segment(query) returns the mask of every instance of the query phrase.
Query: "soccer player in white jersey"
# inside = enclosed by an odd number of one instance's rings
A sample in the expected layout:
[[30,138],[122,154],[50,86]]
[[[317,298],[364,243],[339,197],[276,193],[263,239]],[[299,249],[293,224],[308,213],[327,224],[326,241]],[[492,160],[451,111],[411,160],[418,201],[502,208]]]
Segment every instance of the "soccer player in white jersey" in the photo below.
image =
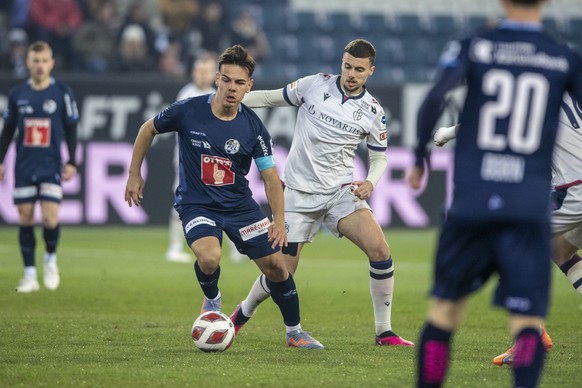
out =
[[[206,56],[198,59],[193,63],[191,74],[192,81],[182,87],[177,96],[177,101],[192,97],[213,93],[215,90],[214,85],[217,68],[216,60],[210,56]],[[170,213],[169,226],[169,245],[166,254],[166,260],[174,262],[180,262],[187,263],[192,261],[192,255],[186,252],[184,248],[184,235],[181,222],[176,211],[172,208]],[[178,146],[176,141],[174,153],[175,178],[173,185],[174,190],[178,186],[179,182],[178,167]]]
[[[349,43],[344,50],[341,75],[318,74],[305,77],[289,84],[282,89],[250,92],[242,102],[250,107],[298,106],[298,113],[295,134],[286,164],[283,180],[285,185],[285,216],[290,246],[282,248],[289,271],[294,274],[297,268],[301,251],[305,243],[311,242],[323,224],[337,237],[345,236],[364,252],[369,261],[370,289],[373,304],[375,323],[375,342],[380,345],[415,346],[412,342],[405,340],[392,331],[391,314],[394,280],[394,268],[390,250],[380,226],[374,217],[366,201],[384,172],[387,162],[385,154],[388,136],[383,108],[365,87],[366,80],[374,73],[375,48],[367,41],[358,39]],[[231,316],[237,332],[255,312],[258,305],[270,295],[263,276],[259,276],[246,299],[239,304]],[[362,181],[353,181],[354,158],[357,146],[365,139],[369,153],[369,175]]]
[[[552,218],[552,259],[567,277],[577,291],[582,295],[582,259],[577,253],[582,247],[582,157],[579,152],[582,148],[582,109],[569,94],[565,93],[560,118],[560,128],[555,146],[552,161],[553,209]],[[434,139],[435,145],[442,146],[456,137],[457,126],[453,127],[441,127],[435,132]],[[514,348],[513,346],[504,353],[492,359],[493,363],[500,366],[512,364]],[[542,330],[542,339],[547,351],[551,348],[552,342],[547,332]]]

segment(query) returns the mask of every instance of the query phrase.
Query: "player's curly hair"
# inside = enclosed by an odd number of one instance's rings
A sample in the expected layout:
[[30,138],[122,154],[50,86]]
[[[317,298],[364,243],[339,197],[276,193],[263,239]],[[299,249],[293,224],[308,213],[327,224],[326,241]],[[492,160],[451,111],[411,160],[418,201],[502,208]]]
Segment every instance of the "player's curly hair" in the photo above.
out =
[[250,77],[251,77],[255,69],[256,63],[252,56],[248,52],[245,48],[240,45],[234,45],[224,50],[219,59],[218,64],[220,70],[223,64],[230,64],[239,66],[247,69]]
[[376,50],[374,46],[368,41],[363,39],[355,39],[347,44],[344,49],[344,53],[347,53],[357,58],[369,58],[372,66],[373,66],[375,61],[376,55]]

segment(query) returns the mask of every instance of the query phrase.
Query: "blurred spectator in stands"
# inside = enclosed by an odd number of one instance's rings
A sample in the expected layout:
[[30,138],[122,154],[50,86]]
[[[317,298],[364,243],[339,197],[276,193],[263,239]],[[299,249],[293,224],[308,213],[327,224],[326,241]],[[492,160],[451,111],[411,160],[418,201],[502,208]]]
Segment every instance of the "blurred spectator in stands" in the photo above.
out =
[[201,16],[197,21],[197,27],[202,35],[202,47],[206,50],[217,56],[227,47],[230,45],[228,21],[224,12],[222,4],[218,1],[210,1],[202,8]]
[[8,34],[8,45],[6,53],[3,54],[0,64],[0,69],[8,71],[17,78],[25,78],[28,74],[26,64],[26,59],[28,44],[28,36],[25,30],[21,28],[13,28]]
[[158,66],[160,74],[167,77],[179,78],[183,78],[186,72],[184,64],[181,60],[182,44],[177,40],[171,40],[168,46],[159,59],[159,63]]
[[31,40],[44,40],[52,47],[54,56],[56,69],[66,69],[68,63],[71,63],[72,56],[71,43],[71,39],[73,35],[80,26],[82,22],[82,14],[76,0],[29,0],[29,13],[32,32]]
[[119,71],[127,73],[134,72],[145,72],[155,70],[155,65],[154,60],[148,49],[146,35],[143,28],[137,24],[129,24],[122,29],[118,51],[119,52],[118,67]]
[[170,36],[177,37],[187,31],[195,20],[198,13],[198,2],[195,0],[158,0],[158,5],[162,18],[162,22],[169,30]]
[[20,28],[24,29],[28,32],[30,22],[29,13],[29,4],[31,0],[7,0],[5,1],[0,1],[1,6],[6,12],[8,16],[9,20],[9,28]]
[[149,54],[155,57],[157,57],[158,52],[155,45],[157,35],[153,27],[144,4],[141,0],[134,0],[129,5],[127,9],[118,34],[117,40],[118,44],[121,42],[122,33],[127,26],[132,25],[137,25],[141,27],[145,35],[145,39]]
[[95,17],[83,23],[73,37],[73,48],[76,54],[75,62],[80,70],[96,73],[104,73],[110,71],[115,56],[116,48],[116,43],[117,23],[115,3],[111,0],[102,0],[95,11]]
[[254,59],[258,62],[269,57],[269,47],[267,38],[265,33],[259,25],[250,10],[245,10],[240,13],[238,18],[234,20],[231,26],[231,31],[230,35],[231,39],[231,44],[239,44],[246,48]]

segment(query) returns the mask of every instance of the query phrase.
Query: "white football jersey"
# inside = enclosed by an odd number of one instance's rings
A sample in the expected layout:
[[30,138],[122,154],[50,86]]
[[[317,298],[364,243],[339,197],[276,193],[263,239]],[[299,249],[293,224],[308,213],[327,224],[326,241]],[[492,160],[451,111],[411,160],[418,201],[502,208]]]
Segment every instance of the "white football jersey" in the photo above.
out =
[[215,89],[212,87],[202,89],[194,84],[192,81],[182,88],[179,92],[177,96],[177,101],[188,98],[202,95],[207,94],[214,93]]
[[386,127],[386,118],[382,107],[378,102],[365,88],[360,95],[349,97],[344,94],[340,86],[340,76],[320,73],[302,78],[287,85],[284,89],[284,98],[292,105],[299,107],[294,137],[286,163],[283,179],[286,185],[296,190],[308,193],[328,194],[337,191],[342,185],[350,183],[353,179],[354,160],[357,147],[365,139],[369,149],[385,152],[387,145],[388,134]]
[[558,187],[582,181],[582,111],[581,106],[574,101],[569,95],[565,95],[563,100],[564,102],[561,112],[560,119],[560,128],[555,145],[552,161],[552,182],[555,187]]

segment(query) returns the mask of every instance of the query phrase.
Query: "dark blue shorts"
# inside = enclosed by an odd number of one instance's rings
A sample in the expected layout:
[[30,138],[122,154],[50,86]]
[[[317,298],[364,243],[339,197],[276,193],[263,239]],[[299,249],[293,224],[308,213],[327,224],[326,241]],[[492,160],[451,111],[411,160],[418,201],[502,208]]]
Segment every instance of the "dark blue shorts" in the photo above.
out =
[[62,199],[63,195],[61,184],[61,176],[59,172],[52,173],[54,174],[40,175],[24,175],[16,173],[15,176],[15,186],[13,196],[14,204],[18,205],[24,203],[36,202],[37,200],[46,201],[50,201],[60,203]]
[[258,205],[253,201],[248,207],[231,211],[220,211],[192,205],[177,205],[176,209],[180,217],[187,242],[189,246],[195,241],[203,237],[213,236],[217,238],[222,245],[223,230],[235,245],[240,253],[245,254],[252,260],[271,255],[279,251],[280,247],[272,248],[272,242],[268,242],[268,228],[271,222],[265,215]]
[[457,300],[479,289],[493,273],[499,274],[499,282],[494,299],[495,304],[517,314],[540,316],[546,316],[548,308],[551,266],[550,238],[550,222],[519,222],[491,221],[487,222],[460,220],[449,216],[442,228],[436,256],[435,277],[432,295],[442,299]]

